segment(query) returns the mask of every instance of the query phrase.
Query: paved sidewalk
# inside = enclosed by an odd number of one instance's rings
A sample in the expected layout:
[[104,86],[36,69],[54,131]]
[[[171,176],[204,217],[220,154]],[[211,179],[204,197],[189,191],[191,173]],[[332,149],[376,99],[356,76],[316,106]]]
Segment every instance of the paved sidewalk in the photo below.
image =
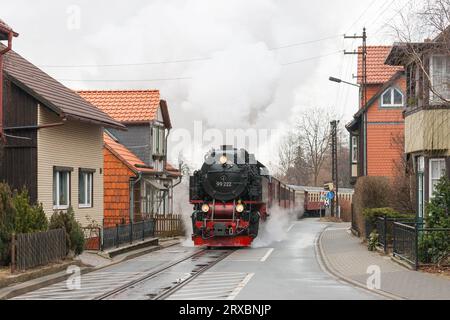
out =
[[369,276],[367,272],[368,267],[373,266],[379,266],[381,270],[381,292],[398,298],[418,300],[450,299],[450,281],[446,278],[415,271],[409,270],[392,261],[390,257],[381,255],[376,252],[369,252],[366,246],[361,244],[361,240],[351,234],[349,230],[350,226],[347,224],[333,224],[322,233],[319,243],[320,249],[322,253],[324,262],[331,272],[343,279],[365,287]]

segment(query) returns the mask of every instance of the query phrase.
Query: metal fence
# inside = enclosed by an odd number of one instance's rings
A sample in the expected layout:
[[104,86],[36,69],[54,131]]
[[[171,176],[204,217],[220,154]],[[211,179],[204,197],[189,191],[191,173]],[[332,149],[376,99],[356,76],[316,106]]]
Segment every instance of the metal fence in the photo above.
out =
[[393,226],[393,255],[409,263],[414,269],[418,269],[420,265],[430,265],[441,264],[448,265],[449,261],[450,237],[450,228],[425,228],[423,223],[401,222],[395,222]]
[[155,235],[155,223],[154,219],[149,219],[138,222],[125,224],[118,224],[114,227],[108,227],[103,229],[103,235],[101,238],[101,249],[103,250],[119,246],[125,244],[131,244],[137,241],[143,241],[147,238],[154,237]]
[[398,222],[401,223],[415,223],[414,219],[404,219],[384,217],[378,217],[375,224],[378,236],[378,246],[384,249],[384,253],[388,253],[389,249],[393,246],[393,235],[394,223]]
[[12,240],[12,258],[11,271],[14,272],[18,270],[22,271],[36,267],[41,266],[64,259],[67,255],[66,242],[66,234],[64,229],[58,229],[45,232],[22,234],[13,235]]

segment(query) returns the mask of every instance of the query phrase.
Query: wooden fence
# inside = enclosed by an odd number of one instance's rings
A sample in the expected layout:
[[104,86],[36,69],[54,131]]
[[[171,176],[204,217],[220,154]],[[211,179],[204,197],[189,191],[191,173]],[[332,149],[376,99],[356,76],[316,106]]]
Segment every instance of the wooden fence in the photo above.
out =
[[163,216],[155,215],[151,218],[153,218],[155,222],[155,236],[163,238],[165,237],[169,237],[184,236],[184,231],[183,224],[181,215],[171,215]]
[[22,271],[39,266],[46,265],[49,263],[58,261],[64,259],[66,256],[66,234],[64,229],[58,229],[45,232],[34,233],[13,235],[12,242],[12,258],[11,271],[19,270]]

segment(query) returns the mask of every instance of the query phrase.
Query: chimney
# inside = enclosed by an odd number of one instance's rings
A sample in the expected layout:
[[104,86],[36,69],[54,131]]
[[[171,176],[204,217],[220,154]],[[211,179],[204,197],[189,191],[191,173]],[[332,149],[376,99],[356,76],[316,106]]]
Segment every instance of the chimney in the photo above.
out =
[[6,53],[12,49],[12,41],[13,37],[17,37],[18,33],[14,32],[12,28],[7,25],[4,21],[0,19],[0,42],[7,41],[7,45],[4,48],[0,50],[0,139],[3,140],[5,139],[3,122],[3,58]]

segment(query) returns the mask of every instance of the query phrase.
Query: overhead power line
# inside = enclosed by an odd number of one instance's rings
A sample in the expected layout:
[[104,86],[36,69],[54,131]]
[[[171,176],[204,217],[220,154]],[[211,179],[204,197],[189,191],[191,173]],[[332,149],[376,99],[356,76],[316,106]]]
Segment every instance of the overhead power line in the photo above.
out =
[[378,0],[373,0],[364,10],[358,18],[358,19],[353,22],[351,26],[347,29],[346,33],[348,33],[361,19],[367,12],[375,3]]
[[[195,58],[190,58],[170,60],[153,61],[145,62],[127,63],[105,64],[90,64],[68,65],[39,65],[39,67],[44,68],[62,68],[66,69],[73,68],[97,68],[120,67],[142,66],[151,65],[178,64],[181,63],[190,63],[194,62],[207,61],[213,59],[210,57],[199,57]],[[291,48],[295,47],[309,44],[316,43],[328,40],[341,37],[343,35],[339,34],[318,39],[310,40],[302,42],[295,43],[282,46],[268,48],[268,50],[273,51]]]
[[[74,82],[155,82],[172,81],[189,80],[194,79],[191,77],[176,77],[172,78],[166,78],[144,79],[70,79],[58,78],[57,81]],[[281,64],[281,66],[287,66],[300,63],[319,59],[340,53],[344,53],[344,50],[340,50],[322,55],[306,58]]]
[[300,63],[312,60],[320,59],[326,57],[340,53],[344,53],[344,50],[341,50],[337,51],[322,55],[308,58],[303,59],[290,62],[281,64],[282,66],[286,66]]
[[189,80],[193,78],[189,77],[176,77],[174,78],[168,78],[146,79],[63,79],[61,78],[57,79],[58,81],[71,82],[159,82],[170,81]]
[[342,34],[338,34],[340,35],[335,35],[319,39],[315,40],[306,41],[288,45],[270,48],[268,49],[272,51],[277,50],[290,48],[303,45],[321,42],[327,40],[337,38],[339,38],[344,35]]

